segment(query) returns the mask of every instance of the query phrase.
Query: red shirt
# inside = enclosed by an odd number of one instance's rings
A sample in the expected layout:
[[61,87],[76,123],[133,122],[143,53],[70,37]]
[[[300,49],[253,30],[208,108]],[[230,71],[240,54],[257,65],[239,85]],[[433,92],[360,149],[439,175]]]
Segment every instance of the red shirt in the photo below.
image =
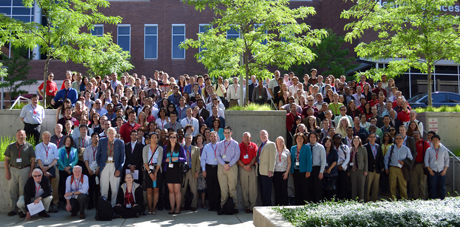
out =
[[[256,157],[258,148],[256,144],[252,142],[249,142],[249,146],[245,146],[245,145],[243,142],[239,144],[240,150],[240,160],[246,165],[250,163],[254,157]],[[244,157],[247,155],[247,158]]]
[[416,148],[417,154],[415,158],[416,163],[422,163],[424,162],[424,158],[426,150],[430,147],[430,144],[422,139],[418,142],[416,142]]
[[288,113],[286,116],[286,127],[289,133],[291,131],[292,127],[295,123],[295,118],[296,116],[297,115],[298,116],[302,117],[301,116],[299,113],[296,113],[296,115],[295,114],[294,116],[292,113]]
[[381,90],[383,92],[385,97],[387,97],[387,93],[385,89],[382,89],[376,88],[372,90],[372,93],[376,93],[378,95]]
[[120,131],[119,132],[121,136],[125,143],[129,143],[131,140],[130,135],[132,130],[137,130],[140,126],[139,124],[135,123],[134,122],[134,126],[131,126],[129,122],[127,122],[120,127]]
[[403,123],[410,121],[410,111],[411,110],[407,109],[407,112],[402,111],[397,114],[397,119],[401,121]]
[[370,85],[369,86],[371,90],[370,84],[366,82],[360,82],[358,83],[357,83],[356,87],[358,87],[358,86],[362,88],[362,92],[364,92],[364,85],[366,84]]
[[369,102],[371,106],[371,107],[379,103],[379,101],[377,98],[375,101],[371,100]]
[[[56,83],[52,81],[47,80],[46,91],[46,95],[49,96],[55,96],[58,90],[57,87]],[[43,90],[44,86],[44,82],[41,82],[43,83],[39,86],[38,90]]]

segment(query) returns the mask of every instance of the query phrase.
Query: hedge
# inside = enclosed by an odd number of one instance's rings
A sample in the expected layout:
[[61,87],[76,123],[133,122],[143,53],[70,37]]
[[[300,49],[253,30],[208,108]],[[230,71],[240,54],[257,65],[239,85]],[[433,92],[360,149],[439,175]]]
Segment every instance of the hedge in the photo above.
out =
[[408,200],[394,201],[382,201],[366,203],[351,201],[338,202],[330,201],[318,204],[309,204],[295,208],[291,208],[275,207],[274,210],[283,215],[284,218],[295,226],[318,226],[339,227],[360,226],[364,227],[379,226],[389,226],[394,227],[399,226],[404,227],[408,226],[413,227],[421,226],[425,227],[432,226],[460,226],[460,197],[450,197],[443,200],[420,200],[412,201]]

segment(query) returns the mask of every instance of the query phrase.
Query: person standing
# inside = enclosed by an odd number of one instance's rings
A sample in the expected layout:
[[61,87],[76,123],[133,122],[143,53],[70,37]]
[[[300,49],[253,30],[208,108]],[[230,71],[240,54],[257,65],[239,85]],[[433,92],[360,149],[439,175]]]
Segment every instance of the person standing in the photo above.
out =
[[319,138],[317,132],[311,132],[308,137],[310,142],[306,145],[310,146],[311,151],[312,155],[312,170],[311,175],[310,182],[312,186],[310,187],[311,201],[317,203],[322,199],[322,184],[323,174],[325,169],[326,163],[326,152],[324,146],[318,143]]
[[94,206],[94,201],[97,199],[93,196],[96,195],[96,198],[98,194],[96,181],[96,177],[99,177],[99,167],[97,166],[96,157],[97,148],[99,140],[99,134],[94,132],[91,135],[91,145],[90,145],[86,147],[83,155],[83,159],[85,164],[86,170],[89,181],[89,200],[88,209],[92,209]]
[[52,105],[56,108],[57,108],[62,105],[64,100],[66,99],[70,99],[72,104],[75,104],[78,98],[78,91],[71,87],[71,81],[68,79],[67,78],[64,82],[64,84],[65,88],[57,92],[56,96],[51,101],[51,105]]
[[45,101],[46,99],[46,105],[49,106],[51,105],[51,101],[56,95],[58,90],[57,88],[57,84],[53,81],[54,77],[54,75],[51,71],[48,75],[48,77],[46,86],[46,90],[47,91],[43,92],[44,88],[44,81],[38,88],[38,92],[40,96],[45,97],[45,93],[46,95]]
[[130,138],[131,136],[131,140],[130,142],[125,144],[125,159],[123,167],[122,176],[125,176],[128,169],[134,176],[134,172],[137,170],[138,172],[137,177],[138,175],[137,179],[133,179],[135,183],[140,184],[143,182],[142,166],[143,162],[142,158],[143,152],[143,147],[142,143],[137,142],[138,132],[137,130],[132,130],[131,133]]
[[417,154],[416,154],[414,167],[412,168],[411,175],[412,179],[411,180],[413,192],[413,198],[418,199],[420,198],[425,199],[425,194],[426,180],[427,176],[425,175],[424,162],[425,155],[427,150],[430,146],[429,142],[422,140],[420,131],[414,131],[412,135],[415,141],[415,143]]
[[239,96],[240,92],[240,87],[238,83],[238,79],[239,78],[235,77],[233,79],[233,84],[228,88],[226,97],[229,102],[229,108],[238,105]]
[[[403,138],[403,145],[407,147],[410,151],[412,156],[412,159],[408,166],[406,166],[410,168],[403,169],[404,173],[405,173],[405,177],[407,181],[407,193],[409,197],[409,198],[413,198],[413,189],[412,187],[410,170],[414,168],[414,157],[418,156],[417,155],[417,151],[414,138],[411,137],[407,135],[407,130],[404,125],[400,125],[399,128],[399,132]],[[405,171],[405,170],[409,170],[410,171]]]
[[396,199],[396,190],[397,186],[399,187],[401,198],[408,199],[407,190],[407,181],[404,176],[402,168],[406,165],[410,166],[413,162],[413,157],[409,148],[403,145],[403,136],[400,134],[395,134],[395,145],[391,146],[386,154],[384,158],[385,166],[385,172],[389,175],[390,189],[391,197]]
[[333,145],[336,150],[338,154],[338,159],[337,168],[338,172],[337,185],[337,198],[341,200],[347,199],[348,197],[348,191],[349,179],[347,173],[348,164],[350,161],[350,151],[349,147],[342,142],[342,137],[340,134],[336,134],[332,137],[333,139]]
[[206,185],[208,193],[209,203],[209,211],[218,211],[220,208],[220,187],[218,179],[218,173],[217,169],[218,164],[217,157],[217,132],[213,131],[209,133],[211,142],[206,144],[203,149],[201,156],[201,162],[200,160],[202,170],[202,174],[206,179]]
[[108,191],[110,187],[112,193],[111,202],[112,206],[115,206],[118,190],[120,183],[120,178],[124,160],[125,150],[125,146],[123,141],[115,138],[116,132],[114,128],[111,127],[107,129],[107,138],[101,139],[99,143],[97,148],[96,159],[97,164],[100,169],[100,180],[101,196],[108,198]]
[[349,165],[349,175],[351,179],[352,199],[358,198],[359,201],[364,201],[365,197],[365,185],[366,179],[368,172],[368,161],[367,152],[365,148],[363,147],[362,142],[359,136],[354,136],[352,142],[351,153],[351,157]]
[[445,198],[446,171],[449,166],[449,155],[448,151],[446,147],[441,145],[440,141],[441,139],[439,135],[435,135],[431,137],[431,139],[433,146],[429,148],[426,152],[424,160],[425,165],[429,173],[429,184],[430,196],[432,200],[438,198],[442,200]]
[[86,219],[85,211],[84,211],[89,199],[88,197],[89,183],[88,177],[82,173],[82,166],[76,165],[73,169],[73,175],[68,176],[66,180],[65,188],[65,192],[66,192],[64,196],[66,200],[66,211],[71,212],[71,216],[76,216],[79,211],[80,213],[80,219]]
[[16,208],[19,195],[24,195],[24,188],[28,179],[32,176],[32,171],[35,166],[35,153],[32,145],[25,141],[26,137],[26,132],[20,129],[16,133],[16,138],[17,142],[9,144],[6,149],[4,153],[5,158],[4,162],[5,172],[5,177],[8,182],[8,188],[10,204],[10,211],[7,216],[12,216],[16,215]]
[[143,161],[144,167],[148,174],[145,180],[145,186],[147,189],[147,195],[149,211],[148,214],[156,214],[156,207],[158,203],[160,194],[160,190],[163,186],[163,181],[161,165],[163,158],[163,146],[158,146],[159,136],[156,132],[150,135],[150,145],[143,147]]
[[38,104],[38,95],[35,94],[31,96],[31,104],[29,104],[23,107],[20,114],[20,119],[23,121],[24,125],[24,131],[25,131],[28,138],[33,137],[35,141],[35,145],[39,143],[40,135],[41,125],[45,116],[44,108]]
[[363,146],[367,149],[368,165],[368,174],[367,181],[368,183],[366,200],[376,202],[379,188],[380,174],[384,169],[384,163],[382,151],[381,146],[376,142],[376,138],[377,138],[375,133],[370,133],[368,137],[369,142]]
[[74,167],[78,162],[78,152],[76,148],[75,147],[73,139],[71,136],[66,136],[64,139],[64,146],[59,149],[58,148],[59,158],[57,162],[58,163],[59,175],[59,195],[60,201],[64,202],[65,187],[65,183],[68,176],[72,175],[72,170]]
[[239,159],[240,155],[240,151],[238,143],[232,139],[232,130],[230,126],[226,126],[224,129],[225,140],[217,144],[217,150],[216,154],[218,163],[218,180],[220,187],[221,195],[220,206],[221,208],[218,212],[219,215],[223,214],[225,204],[228,198],[229,194],[234,201],[235,207],[235,213],[238,213],[238,207],[237,186],[238,168],[236,164]]
[[185,205],[185,201],[184,197],[186,193],[187,189],[187,185],[189,185],[193,197],[190,209],[192,211],[196,211],[198,201],[197,184],[197,179],[199,174],[200,168],[200,150],[197,146],[192,146],[193,137],[190,133],[185,136],[185,143],[184,148],[186,155],[186,160],[185,165],[189,165],[189,170],[184,174],[183,179],[181,192],[182,196],[181,209],[183,209]]
[[42,135],[43,142],[39,144],[35,147],[35,154],[38,166],[41,170],[43,174],[41,174],[48,178],[51,183],[52,189],[52,199],[53,201],[49,210],[49,212],[57,213],[58,209],[57,207],[59,200],[58,190],[59,182],[59,171],[57,167],[56,169],[57,163],[58,158],[59,160],[59,155],[58,150],[56,145],[50,142],[51,138],[51,132],[45,131]]
[[22,195],[17,203],[18,208],[22,211],[18,214],[20,218],[25,218],[26,221],[31,219],[31,215],[27,206],[27,205],[32,203],[37,204],[40,202],[42,202],[45,209],[37,214],[41,217],[50,217],[50,215],[46,213],[49,211],[50,204],[53,198],[52,194],[53,192],[49,179],[45,176],[43,176],[43,172],[39,168],[32,170],[32,176],[28,179],[24,189],[24,195]]
[[305,202],[311,200],[310,190],[309,187],[313,187],[308,183],[310,183],[312,168],[312,155],[310,146],[305,145],[306,137],[303,133],[298,132],[294,135],[295,145],[291,147],[291,162],[293,163],[290,170],[293,175],[294,179],[295,197],[295,205],[305,205]]
[[200,126],[199,123],[198,119],[192,116],[193,111],[190,107],[186,109],[186,117],[183,118],[180,123],[184,129],[187,125],[192,125],[194,130],[193,133],[193,137],[197,137],[195,136],[198,135]]
[[63,127],[62,125],[58,123],[58,124],[55,125],[54,130],[54,134],[51,138],[50,142],[55,144],[59,150],[63,145],[64,147],[64,141],[63,139],[65,138],[63,134],[62,135]]
[[286,148],[283,136],[282,138],[280,135],[276,140],[276,151],[277,151],[275,159],[275,170],[274,174],[273,183],[275,191],[275,205],[289,205],[288,196],[288,182],[289,172],[291,168],[291,156],[290,151]]
[[[237,163],[239,167],[238,173],[242,191],[243,198],[243,202],[245,209],[245,213],[252,213],[257,201],[257,184],[255,184],[256,180],[256,170],[255,166],[257,150],[257,145],[253,142],[251,142],[251,135],[248,131],[243,133],[242,141],[239,145],[240,151],[240,158]],[[228,89],[231,90],[232,88]]]
[[275,164],[276,148],[275,143],[269,140],[269,133],[265,130],[261,130],[260,134],[260,138],[262,142],[258,150],[257,157],[257,167],[258,179],[260,187],[260,191],[263,204],[263,206],[271,206],[271,194],[272,190],[273,178],[275,168]]
[[122,140],[123,138],[124,143],[129,143],[131,140],[131,131],[136,130],[141,126],[135,122],[136,118],[136,112],[134,111],[132,111],[128,113],[128,122],[122,125],[120,129],[120,133]]

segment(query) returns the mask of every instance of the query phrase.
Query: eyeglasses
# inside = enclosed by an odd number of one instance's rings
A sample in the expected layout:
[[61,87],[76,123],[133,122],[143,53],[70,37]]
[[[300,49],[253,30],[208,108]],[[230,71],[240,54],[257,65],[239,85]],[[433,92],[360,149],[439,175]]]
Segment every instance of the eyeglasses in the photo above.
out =
[[39,177],[41,177],[41,175],[33,175],[34,178]]
[[176,137],[169,137],[169,139],[176,139]]
[[313,102],[315,100],[308,100],[308,102]]
[[395,131],[395,129],[391,129],[388,131]]
[[98,102],[96,103],[94,103],[98,105],[102,103]]

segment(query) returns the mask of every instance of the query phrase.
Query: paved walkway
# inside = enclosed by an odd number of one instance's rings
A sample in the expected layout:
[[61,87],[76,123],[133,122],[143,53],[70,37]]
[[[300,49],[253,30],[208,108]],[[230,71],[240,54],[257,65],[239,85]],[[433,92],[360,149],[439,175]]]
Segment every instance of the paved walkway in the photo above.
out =
[[210,212],[199,208],[196,212],[187,211],[177,215],[169,215],[167,211],[161,211],[157,212],[157,215],[142,215],[138,218],[124,219],[114,219],[110,222],[104,221],[95,221],[95,209],[86,212],[87,218],[83,220],[79,219],[79,217],[71,217],[69,212],[61,210],[57,213],[51,213],[51,218],[42,218],[37,215],[28,221],[24,221],[24,219],[20,219],[18,215],[12,217],[8,217],[5,212],[0,214],[0,226],[13,226],[34,227],[38,226],[67,227],[80,227],[101,226],[105,227],[112,226],[122,227],[141,226],[147,226],[151,227],[158,226],[190,226],[194,227],[211,226],[223,226],[246,227],[254,227],[253,222],[253,214],[247,214],[240,211],[240,213],[235,215],[223,215],[219,216],[216,212]]

